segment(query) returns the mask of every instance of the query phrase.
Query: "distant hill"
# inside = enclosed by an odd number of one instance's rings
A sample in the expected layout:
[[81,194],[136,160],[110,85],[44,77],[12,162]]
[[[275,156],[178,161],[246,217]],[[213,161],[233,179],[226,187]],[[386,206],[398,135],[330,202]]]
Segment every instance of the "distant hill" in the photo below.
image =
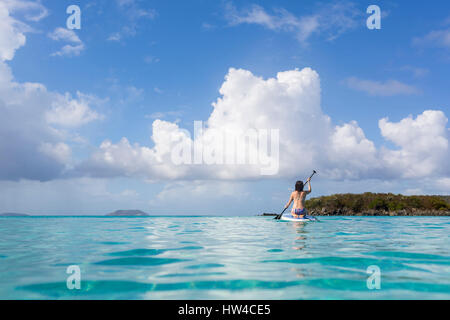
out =
[[380,216],[384,215],[395,216],[450,216],[450,196],[414,196],[405,196],[400,194],[384,193],[366,193],[362,194],[338,194],[313,198],[306,201],[306,208],[314,214],[327,216],[332,215],[341,215],[345,216],[360,215]]
[[13,217],[18,217],[29,216],[28,214],[18,213],[1,213],[0,216]]
[[113,212],[106,215],[107,216],[149,216],[149,214],[139,210],[117,210]]

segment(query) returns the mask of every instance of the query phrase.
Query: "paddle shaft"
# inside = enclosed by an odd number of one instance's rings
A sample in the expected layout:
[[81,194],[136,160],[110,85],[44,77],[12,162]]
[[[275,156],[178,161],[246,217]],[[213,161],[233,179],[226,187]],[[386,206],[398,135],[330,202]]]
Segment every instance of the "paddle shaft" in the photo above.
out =
[[[281,212],[282,213],[275,217],[276,220],[282,219],[281,218],[284,213],[288,208],[287,207]],[[309,178],[309,181],[316,173],[315,169],[312,174]]]

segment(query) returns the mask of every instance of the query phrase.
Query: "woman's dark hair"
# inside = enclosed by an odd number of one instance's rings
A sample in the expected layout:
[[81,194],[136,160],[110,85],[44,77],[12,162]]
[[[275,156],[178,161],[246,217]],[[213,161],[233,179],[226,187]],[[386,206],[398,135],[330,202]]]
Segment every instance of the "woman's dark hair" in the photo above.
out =
[[303,186],[304,187],[303,181],[297,181],[295,185],[295,191],[300,192],[304,191],[303,190]]

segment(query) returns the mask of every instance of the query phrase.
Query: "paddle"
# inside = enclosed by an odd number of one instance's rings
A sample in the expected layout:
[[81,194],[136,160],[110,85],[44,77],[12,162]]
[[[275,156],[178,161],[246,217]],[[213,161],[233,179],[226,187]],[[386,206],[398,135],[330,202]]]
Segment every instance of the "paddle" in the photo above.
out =
[[[277,220],[281,219],[281,218],[284,213],[288,208],[286,208],[281,212],[282,213],[278,215],[273,219]],[[313,172],[311,176],[308,178],[310,179],[317,173],[314,169]]]

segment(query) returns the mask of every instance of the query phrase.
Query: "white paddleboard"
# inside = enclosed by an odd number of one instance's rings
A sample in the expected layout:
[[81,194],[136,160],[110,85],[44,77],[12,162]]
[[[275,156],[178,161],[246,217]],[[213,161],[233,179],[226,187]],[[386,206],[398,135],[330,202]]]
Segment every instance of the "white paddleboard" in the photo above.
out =
[[306,216],[305,218],[296,218],[294,217],[290,214],[284,214],[281,218],[281,220],[288,221],[301,222],[305,222],[318,221],[315,217],[307,215]]

